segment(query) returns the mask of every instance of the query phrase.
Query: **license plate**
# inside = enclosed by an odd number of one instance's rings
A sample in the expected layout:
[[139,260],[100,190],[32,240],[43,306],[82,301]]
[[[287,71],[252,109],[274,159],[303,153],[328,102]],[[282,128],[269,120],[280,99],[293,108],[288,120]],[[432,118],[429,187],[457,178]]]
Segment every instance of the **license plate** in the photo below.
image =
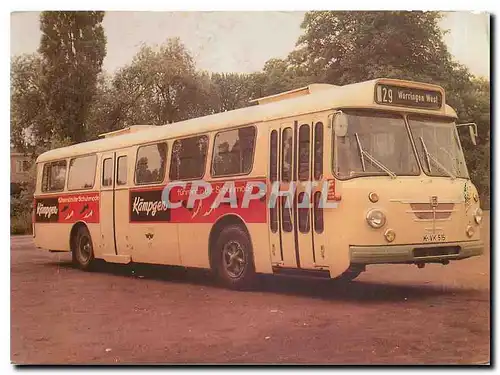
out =
[[423,242],[442,242],[446,241],[446,235],[444,234],[427,234],[423,236]]

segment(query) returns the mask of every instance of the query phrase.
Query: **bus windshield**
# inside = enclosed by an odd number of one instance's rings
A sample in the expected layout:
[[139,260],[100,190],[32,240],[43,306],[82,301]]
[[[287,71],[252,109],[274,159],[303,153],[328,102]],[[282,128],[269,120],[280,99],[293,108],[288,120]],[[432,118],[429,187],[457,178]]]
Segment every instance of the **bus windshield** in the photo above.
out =
[[409,116],[408,120],[411,132],[414,139],[419,158],[425,173],[431,176],[444,176],[468,178],[468,175],[463,154],[454,122],[449,120],[432,119],[423,117]]
[[346,112],[348,120],[348,131],[345,137],[335,137],[336,153],[334,170],[340,179],[370,175],[389,175],[393,177],[403,175],[419,175],[420,171],[411,144],[404,120],[402,116],[373,112]]

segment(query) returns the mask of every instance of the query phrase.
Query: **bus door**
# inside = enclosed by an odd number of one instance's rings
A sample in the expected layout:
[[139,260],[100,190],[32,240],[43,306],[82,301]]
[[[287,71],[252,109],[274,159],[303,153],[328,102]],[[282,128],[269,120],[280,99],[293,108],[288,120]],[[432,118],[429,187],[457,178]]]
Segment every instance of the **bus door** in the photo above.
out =
[[312,235],[312,219],[313,211],[311,203],[312,185],[312,139],[313,137],[311,124],[303,122],[296,121],[294,125],[294,132],[297,140],[294,145],[293,170],[296,187],[294,203],[294,211],[296,218],[294,222],[294,234],[296,238],[297,256],[300,268],[314,269],[315,264],[314,259],[314,247]]
[[129,188],[133,177],[129,171],[130,167],[130,159],[128,155],[128,151],[117,151],[115,154],[115,174],[114,197],[114,226],[115,240],[117,255],[131,255],[132,251],[130,238],[129,207]]
[[[279,181],[281,192],[289,191],[290,193],[278,199],[276,207],[269,207],[270,239],[271,257],[273,265],[285,267],[313,269],[322,263],[320,254],[324,252],[321,235],[322,231],[318,224],[322,218],[319,208],[314,208],[314,202],[318,203],[320,198],[323,163],[323,126],[321,122],[316,126],[316,122],[296,122],[284,124],[271,130],[269,146],[270,150],[270,158],[269,163],[270,169],[269,178],[270,182]],[[312,180],[316,182],[317,186],[313,185]],[[295,189],[291,188],[295,183]]]
[[128,158],[126,150],[102,154],[101,161],[101,188],[100,205],[101,241],[102,249],[101,253],[105,255],[130,255],[129,238],[128,189],[129,180],[128,171]]
[[[325,230],[323,208],[321,204],[323,184],[327,183],[326,171],[331,176],[331,160],[329,156],[331,153],[331,132],[327,135],[326,131],[328,122],[328,118],[315,118],[311,123],[311,132],[312,136],[311,149],[312,166],[311,167],[311,174],[313,185],[311,193],[312,204],[311,207],[311,216],[312,222],[311,229],[314,267],[324,267],[328,264],[327,260],[326,243],[326,232]],[[331,228],[332,233],[335,229]]]
[[101,163],[101,181],[100,204],[100,217],[101,239],[100,238],[101,249],[100,253],[107,255],[116,255],[115,239],[114,232],[114,186],[115,182],[114,175],[115,157],[114,153],[102,154]]

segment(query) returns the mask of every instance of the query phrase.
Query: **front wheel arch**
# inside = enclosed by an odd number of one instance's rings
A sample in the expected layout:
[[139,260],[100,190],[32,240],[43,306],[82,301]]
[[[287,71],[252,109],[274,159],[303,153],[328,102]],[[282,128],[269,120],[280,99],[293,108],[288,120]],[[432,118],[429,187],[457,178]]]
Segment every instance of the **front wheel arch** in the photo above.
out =
[[217,265],[217,260],[216,258],[218,252],[214,251],[215,244],[220,234],[225,227],[233,225],[237,225],[241,226],[246,233],[250,239],[252,243],[250,234],[243,220],[240,216],[233,214],[227,214],[227,215],[220,217],[217,221],[213,226],[210,232],[209,239],[208,253],[209,259],[210,269],[214,270]]
[[251,239],[246,226],[237,220],[231,219],[226,219],[213,229],[211,240],[211,251],[210,255],[211,261],[211,269],[221,282],[227,287],[232,289],[245,290],[252,288],[255,284],[255,268],[253,247]]

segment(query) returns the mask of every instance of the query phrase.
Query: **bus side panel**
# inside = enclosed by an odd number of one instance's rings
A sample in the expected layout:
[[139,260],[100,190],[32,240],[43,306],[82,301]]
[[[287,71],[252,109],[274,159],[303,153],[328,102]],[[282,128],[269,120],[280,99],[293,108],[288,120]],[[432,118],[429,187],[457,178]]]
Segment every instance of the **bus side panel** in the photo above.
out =
[[327,235],[323,236],[325,243],[326,261],[329,268],[331,279],[339,276],[348,269],[350,265],[349,246],[345,234],[346,231],[341,229],[341,228],[345,227],[346,218],[341,215],[338,209],[332,208],[324,208],[324,218],[325,232]]
[[[324,228],[324,235],[320,236],[325,245],[325,260],[329,268],[331,279],[339,276],[349,268],[350,264],[349,245],[346,238],[346,223],[348,218],[352,212],[348,205],[346,210],[346,204],[345,199],[337,202],[337,208],[323,208]],[[329,180],[333,180],[337,189],[341,185],[335,178],[332,171],[334,153],[332,129],[325,127],[324,135],[323,176],[323,183]],[[329,123],[326,119],[325,123]]]
[[[98,223],[86,223],[86,225],[90,233],[92,239],[94,256],[97,259],[103,259],[103,254],[107,253],[103,250],[105,250],[103,246],[103,242],[101,238],[101,231],[100,224]],[[68,241],[69,243],[69,239],[68,237]]]
[[[201,223],[195,224],[185,223],[178,226],[180,242],[180,248],[182,265],[188,267],[210,268],[208,246],[208,241],[213,224],[209,223],[205,224]],[[247,223],[246,225],[251,238],[254,256],[254,261],[256,272],[263,273],[272,273],[267,232],[267,223]]]
[[249,232],[252,243],[254,259],[255,268],[256,272],[261,273],[273,273],[269,248],[268,223],[248,223],[247,228]]
[[[34,239],[35,246],[42,249],[58,251],[71,251],[70,244],[70,235],[74,224],[48,223],[36,223],[36,230],[39,234]],[[100,243],[100,226],[96,223],[86,223],[88,229],[91,235],[93,243],[93,247],[95,258],[102,258],[102,253]]]
[[178,225],[178,234],[180,249],[180,256],[182,265],[188,267],[210,268],[208,252],[209,245],[208,242],[213,223],[182,223]]
[[35,229],[37,234],[34,240],[36,247],[48,250],[63,251],[70,251],[70,234],[73,224],[55,223],[35,223]]

